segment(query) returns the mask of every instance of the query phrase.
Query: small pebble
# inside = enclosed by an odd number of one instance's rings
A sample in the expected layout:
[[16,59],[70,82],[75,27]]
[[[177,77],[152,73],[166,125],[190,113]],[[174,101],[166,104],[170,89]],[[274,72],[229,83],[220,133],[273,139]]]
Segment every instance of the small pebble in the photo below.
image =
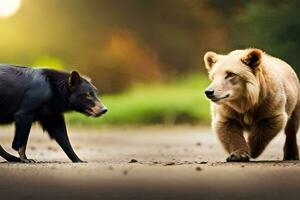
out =
[[137,163],[139,161],[135,159],[132,159],[128,162],[131,163]]
[[51,151],[55,151],[56,153],[57,149],[50,146],[48,146],[47,149]]
[[163,165],[167,166],[175,165],[175,162],[168,162]]
[[196,167],[196,171],[202,171],[202,168],[200,167]]

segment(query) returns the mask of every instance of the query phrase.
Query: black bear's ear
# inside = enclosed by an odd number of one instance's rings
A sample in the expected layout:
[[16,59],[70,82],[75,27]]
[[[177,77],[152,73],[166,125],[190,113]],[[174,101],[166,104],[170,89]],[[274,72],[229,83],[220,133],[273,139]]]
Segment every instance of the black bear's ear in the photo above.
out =
[[80,76],[78,72],[76,71],[72,71],[69,78],[69,85],[70,89],[74,89],[80,82]]
[[242,63],[243,63],[248,66],[252,69],[254,69],[258,67],[261,63],[262,51],[259,49],[249,49],[246,55],[242,58],[241,59]]
[[212,52],[207,52],[204,56],[204,60],[205,66],[208,71],[209,72],[212,68],[214,64],[218,61],[218,55],[216,53]]

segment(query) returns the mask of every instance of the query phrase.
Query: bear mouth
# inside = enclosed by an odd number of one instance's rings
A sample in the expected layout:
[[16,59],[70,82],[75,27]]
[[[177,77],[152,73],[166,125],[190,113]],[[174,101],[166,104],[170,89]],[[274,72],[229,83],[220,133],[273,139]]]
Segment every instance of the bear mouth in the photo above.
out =
[[107,108],[106,107],[102,108],[98,107],[94,106],[96,107],[89,108],[84,111],[84,115],[85,114],[90,117],[95,118],[99,117],[107,112]]
[[228,98],[230,95],[228,94],[224,96],[219,98],[215,97],[211,99],[211,101],[216,102],[217,102],[224,99]]

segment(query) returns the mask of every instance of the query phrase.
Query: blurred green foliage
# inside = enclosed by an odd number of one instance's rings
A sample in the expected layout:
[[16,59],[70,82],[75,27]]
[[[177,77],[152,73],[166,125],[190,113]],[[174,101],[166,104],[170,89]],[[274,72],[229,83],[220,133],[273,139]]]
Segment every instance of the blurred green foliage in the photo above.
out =
[[[38,0],[22,0],[22,4],[18,13],[10,18],[0,18],[0,59],[2,63],[16,63],[22,65],[40,65],[40,60],[44,60],[45,55],[50,58],[61,60],[67,70],[75,69],[91,77],[95,85],[104,93],[116,93],[125,90],[138,83],[149,83],[159,81],[163,82],[186,74],[204,71],[202,56],[209,49],[221,50],[228,46],[226,38],[226,20],[216,12],[215,8],[209,6],[205,0],[162,0],[90,0],[86,1],[80,0],[65,1],[57,0],[42,1]],[[48,64],[42,61],[42,65],[52,67],[53,63],[51,59]]]
[[[60,69],[61,65],[51,59],[55,58],[62,62],[67,70],[76,69],[92,78],[94,83],[103,93],[117,93],[133,86],[136,82],[149,83],[153,81],[166,81],[187,73],[204,72],[202,55],[209,50],[221,53],[227,53],[236,48],[258,47],[275,56],[282,58],[290,63],[299,70],[300,62],[297,58],[300,44],[299,34],[300,30],[298,9],[300,4],[299,0],[255,0],[251,1],[237,0],[228,1],[220,0],[102,0],[74,0],[70,1],[52,0],[45,1],[35,0],[22,0],[22,4],[17,14],[10,18],[0,18],[0,59],[2,63],[14,63],[26,65],[43,65]],[[51,58],[47,63],[45,57]]]
[[[42,1],[38,0],[23,0],[19,11],[13,16],[9,18],[0,18],[0,57],[1,63],[13,63],[38,67],[46,67],[71,71],[75,69],[81,73],[91,77],[94,84],[103,95],[102,99],[106,103],[110,110],[108,114],[98,119],[90,119],[78,114],[69,114],[67,117],[70,124],[86,124],[90,125],[105,124],[149,124],[162,123],[166,124],[189,123],[209,123],[209,104],[202,95],[204,89],[208,84],[203,61],[204,52],[211,51],[224,54],[238,48],[258,47],[272,55],[283,59],[293,66],[300,75],[300,61],[298,54],[300,50],[300,23],[299,0],[255,0],[251,1],[237,0],[226,1],[222,0],[93,0],[86,1],[82,0],[63,1],[59,0]],[[201,73],[205,75],[192,75]]]
[[293,66],[293,67],[300,75],[300,61],[299,57],[300,47],[300,11],[299,13],[300,4],[300,0],[285,0],[281,1],[277,0],[263,0],[259,1],[249,1],[243,9],[243,12],[236,16],[236,28],[234,31],[234,36],[237,40],[233,40],[233,46],[237,48],[255,47],[260,48],[272,55],[280,58],[286,61]]
[[110,125],[134,125],[157,124],[182,124],[186,123],[193,124],[197,124],[202,123],[207,125],[210,121],[210,110],[209,101],[204,96],[203,92],[209,83],[207,77],[203,75],[192,75],[181,80],[166,84],[158,83],[150,85],[140,85],[120,94],[112,95],[105,95],[100,97],[110,111],[100,118],[89,118],[81,114],[75,113],[68,113],[66,118],[70,125],[90,125],[94,126],[103,124]]

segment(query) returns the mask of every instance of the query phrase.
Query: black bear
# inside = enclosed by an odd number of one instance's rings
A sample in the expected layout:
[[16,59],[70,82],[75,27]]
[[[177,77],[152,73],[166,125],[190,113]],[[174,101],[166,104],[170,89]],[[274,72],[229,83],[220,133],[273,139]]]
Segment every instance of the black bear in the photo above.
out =
[[19,152],[19,158],[7,153],[0,145],[0,155],[9,162],[35,162],[27,158],[25,153],[26,146],[32,123],[36,121],[40,124],[45,131],[47,131],[51,138],[55,139],[62,149],[73,162],[83,162],[75,153],[69,141],[63,114],[64,112],[75,111],[85,114],[92,117],[98,117],[107,112],[107,108],[100,101],[97,96],[97,90],[87,78],[80,76],[78,72],[74,71],[70,73],[48,69],[35,69],[28,67],[9,65],[0,65],[0,124],[7,124],[15,122],[15,134],[12,145],[12,148]]

